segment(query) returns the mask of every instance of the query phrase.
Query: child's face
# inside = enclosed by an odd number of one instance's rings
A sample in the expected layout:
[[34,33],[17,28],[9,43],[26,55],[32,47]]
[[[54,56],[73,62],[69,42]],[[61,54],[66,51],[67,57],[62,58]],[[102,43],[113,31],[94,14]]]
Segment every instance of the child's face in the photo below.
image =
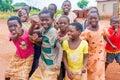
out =
[[119,27],[119,19],[113,19],[110,24],[112,27],[117,28]]
[[23,22],[27,21],[28,15],[27,16],[27,11],[23,9],[21,9],[18,11],[18,15],[22,22]]
[[10,20],[12,21],[8,21],[8,28],[10,32],[14,35],[14,34],[18,33],[17,30],[18,26],[20,30],[21,28],[21,27],[17,20]]
[[90,13],[88,19],[89,24],[93,27],[96,27],[98,25],[99,17],[97,14],[98,13]]
[[71,7],[71,6],[70,2],[64,2],[62,6],[63,11],[66,13],[68,13],[70,11]]
[[39,18],[40,16],[40,18],[41,25],[45,28],[43,29],[48,29],[52,24],[53,20],[50,15],[50,13],[43,13],[45,14],[40,14]]
[[76,27],[71,25],[69,27],[69,33],[68,34],[70,39],[75,40],[73,39],[79,38],[81,31],[76,29]]
[[63,18],[60,18],[58,22],[58,27],[59,25],[60,30],[64,32],[64,31],[68,30],[69,22],[67,18],[61,17]]
[[55,14],[56,11],[54,6],[53,5],[49,5],[48,9],[50,10]]

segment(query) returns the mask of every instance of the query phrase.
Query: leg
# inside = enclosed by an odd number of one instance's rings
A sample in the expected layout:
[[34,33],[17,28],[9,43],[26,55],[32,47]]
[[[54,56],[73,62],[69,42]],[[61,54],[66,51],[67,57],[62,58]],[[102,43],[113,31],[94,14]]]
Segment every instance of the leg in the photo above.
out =
[[61,62],[60,75],[59,73],[58,80],[63,80],[63,79],[65,76],[65,67],[63,62]]
[[5,80],[10,80],[10,77],[5,77]]
[[115,54],[109,53],[107,53],[105,65],[105,72],[108,66],[110,64],[108,63],[112,63],[115,57]]
[[32,66],[32,68],[29,74],[29,79],[33,73],[34,73],[38,66],[39,62],[39,60],[35,59],[34,60]]
[[105,72],[107,68],[108,67],[109,63],[105,62]]
[[29,79],[33,73],[34,73],[37,68],[39,64],[39,59],[41,52],[41,47],[35,44],[34,45],[34,52],[35,50],[33,63],[32,66],[32,68],[29,74]]
[[115,59],[118,64],[120,65],[120,53],[116,54],[116,55]]

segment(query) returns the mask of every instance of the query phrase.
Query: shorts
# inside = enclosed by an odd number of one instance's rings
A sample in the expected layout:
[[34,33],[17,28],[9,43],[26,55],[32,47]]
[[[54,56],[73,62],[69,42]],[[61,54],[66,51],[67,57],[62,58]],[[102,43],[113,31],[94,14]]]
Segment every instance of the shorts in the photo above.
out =
[[115,59],[117,63],[120,63],[120,52],[116,54],[111,53],[107,53],[106,59],[106,63],[112,63],[114,59]]

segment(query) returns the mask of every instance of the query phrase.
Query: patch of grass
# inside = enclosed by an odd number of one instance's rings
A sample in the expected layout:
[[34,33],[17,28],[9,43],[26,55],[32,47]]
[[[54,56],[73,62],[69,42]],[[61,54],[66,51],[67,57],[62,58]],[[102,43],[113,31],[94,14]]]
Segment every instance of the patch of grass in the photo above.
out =
[[17,15],[13,12],[0,12],[0,19],[7,19],[11,16]]

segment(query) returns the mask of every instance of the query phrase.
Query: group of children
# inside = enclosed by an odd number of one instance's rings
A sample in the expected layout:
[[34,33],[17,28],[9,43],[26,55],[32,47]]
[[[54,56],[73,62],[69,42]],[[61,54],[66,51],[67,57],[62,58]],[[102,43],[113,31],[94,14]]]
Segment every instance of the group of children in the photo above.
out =
[[[88,17],[84,22],[84,26],[80,24],[80,23],[76,21],[76,15],[72,12],[70,12],[71,6],[71,2],[67,0],[65,0],[62,5],[62,7],[63,13],[57,16],[55,16],[55,11],[56,13],[57,8],[55,4],[49,4],[48,9],[44,9],[38,14],[33,15],[29,18],[29,8],[24,7],[19,10],[18,13],[18,18],[17,16],[13,16],[9,18],[7,22],[8,28],[10,32],[9,39],[13,42],[16,47],[16,52],[13,56],[10,62],[10,66],[8,70],[6,71],[5,80],[13,80],[11,79],[18,80],[105,80],[105,70],[109,64],[109,63],[113,62],[114,58],[120,65],[120,43],[119,45],[120,39],[119,18],[114,16],[110,18],[110,22],[111,28],[110,26],[108,30],[103,26],[99,22],[99,13],[96,7],[92,7],[90,8],[88,13]],[[24,26],[24,23],[29,24],[29,21],[31,25]],[[106,45],[105,43],[106,40]]]

